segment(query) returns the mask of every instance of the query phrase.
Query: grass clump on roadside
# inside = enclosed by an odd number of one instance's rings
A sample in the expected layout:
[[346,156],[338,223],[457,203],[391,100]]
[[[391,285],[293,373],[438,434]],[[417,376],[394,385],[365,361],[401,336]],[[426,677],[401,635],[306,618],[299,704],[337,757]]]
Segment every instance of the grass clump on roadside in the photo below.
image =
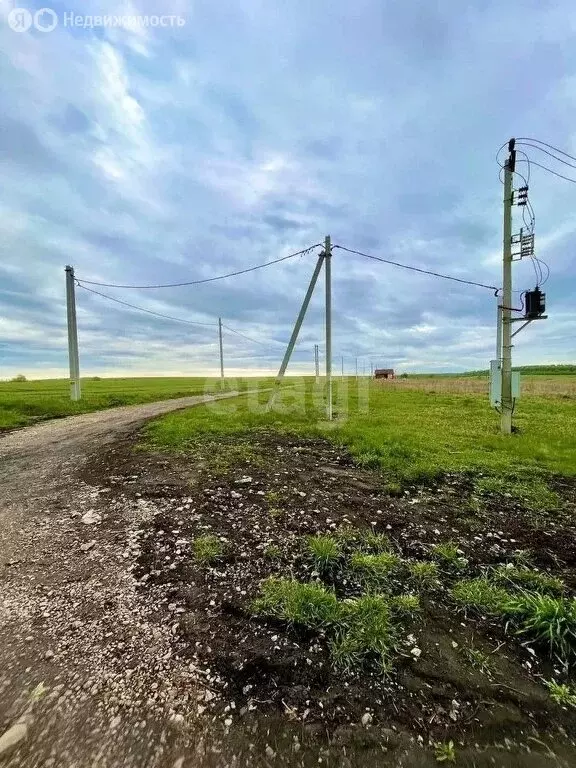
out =
[[516,586],[523,589],[559,595],[563,593],[565,589],[565,583],[560,579],[540,572],[530,568],[514,566],[510,565],[502,565],[494,570],[493,579],[500,583]]
[[252,610],[256,615],[267,616],[279,619],[291,624],[298,624],[308,628],[319,629],[337,621],[339,617],[340,610],[338,601],[334,593],[321,585],[314,583],[302,583],[292,579],[270,577],[263,582],[260,589],[260,596],[252,603]]
[[319,535],[307,537],[306,544],[307,551],[316,569],[322,574],[327,572],[336,566],[341,556],[341,548],[337,539],[330,535]]
[[506,619],[515,627],[515,634],[524,637],[526,641],[547,649],[550,656],[559,658],[563,663],[569,663],[576,655],[576,598],[557,597],[536,592],[521,591],[513,593],[484,578],[460,581],[451,590],[452,596],[456,601],[465,606],[483,610]]
[[256,616],[270,617],[284,621],[288,624],[326,632],[334,666],[341,670],[352,672],[371,660],[382,670],[387,669],[397,636],[397,620],[416,610],[418,601],[411,595],[404,595],[392,600],[383,595],[367,594],[355,598],[339,601],[333,592],[316,583],[302,583],[292,579],[270,577],[261,584],[260,595],[252,604],[252,611]]
[[576,655],[576,599],[537,594],[523,593],[509,599],[504,608],[504,613],[513,619],[518,628],[516,634],[523,636],[529,641],[547,648],[551,656],[557,656],[562,662],[566,663],[574,659]]
[[442,542],[432,546],[431,551],[434,558],[442,564],[446,566],[461,568],[466,565],[466,560],[461,556],[458,544],[451,541]]
[[272,561],[277,561],[281,559],[282,555],[282,551],[279,546],[274,544],[270,544],[264,549],[263,553],[264,557]]
[[393,612],[397,615],[406,618],[411,617],[420,612],[422,607],[418,596],[410,593],[393,596],[390,600],[390,605]]
[[505,606],[511,598],[510,593],[484,578],[476,578],[478,579],[463,580],[456,584],[451,590],[452,596],[456,601],[464,606],[492,612],[499,613],[503,611]]
[[336,633],[330,645],[331,653],[335,666],[346,671],[351,671],[365,663],[372,656],[383,670],[386,666],[391,652],[394,646],[395,628],[389,603],[383,595],[364,595],[358,598],[344,601],[341,605],[341,614]]
[[554,702],[562,706],[567,707],[576,708],[576,689],[566,684],[557,683],[556,681],[551,680],[549,681],[544,681],[546,686],[548,689],[550,697]]
[[202,565],[209,565],[215,562],[221,558],[224,552],[223,545],[219,538],[213,535],[206,535],[195,538],[192,544],[192,548],[196,561]]
[[416,561],[407,564],[410,578],[413,581],[420,587],[424,588],[437,586],[439,583],[439,579],[440,571],[437,563],[429,561]]
[[341,545],[351,551],[360,551],[372,554],[376,554],[390,551],[392,547],[391,541],[387,535],[383,533],[378,533],[370,529],[363,529],[351,527],[339,529],[335,536],[341,544]]
[[391,543],[389,538],[386,534],[378,533],[370,529],[365,531],[361,531],[359,538],[359,544],[362,550],[367,550],[377,554],[390,551],[391,547]]
[[401,561],[398,555],[390,552],[385,552],[375,555],[367,554],[359,552],[355,552],[350,559],[349,566],[350,572],[356,577],[368,588],[376,588],[385,586],[394,570],[398,567]]

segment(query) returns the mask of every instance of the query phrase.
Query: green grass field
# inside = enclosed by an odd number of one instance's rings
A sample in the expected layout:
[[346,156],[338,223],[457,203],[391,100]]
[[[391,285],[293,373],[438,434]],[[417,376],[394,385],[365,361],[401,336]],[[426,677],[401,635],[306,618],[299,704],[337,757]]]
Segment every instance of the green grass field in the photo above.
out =
[[[41,420],[94,411],[116,406],[144,403],[167,399],[205,394],[218,390],[220,386],[219,379],[193,378],[160,378],[85,379],[82,382],[82,399],[78,402],[71,402],[69,394],[69,380],[41,380],[25,382],[0,382],[0,430],[25,426]],[[254,381],[246,378],[226,382],[227,387],[233,385],[240,389],[244,389]]]
[[296,381],[296,386],[284,389],[276,409],[268,414],[263,407],[268,395],[243,397],[168,415],[150,424],[147,433],[150,444],[164,449],[184,451],[201,437],[248,433],[253,429],[272,428],[307,435],[326,436],[347,447],[361,465],[382,470],[391,487],[417,482],[428,482],[448,471],[471,472],[490,484],[499,483],[535,505],[549,503],[548,474],[576,475],[576,410],[572,397],[529,396],[519,401],[514,421],[519,431],[508,437],[498,434],[499,417],[490,407],[485,393],[446,393],[368,383],[368,390],[357,390],[354,380],[335,381],[336,420],[326,422],[322,406],[322,391],[309,379]]
[[[507,439],[498,434],[498,415],[489,407],[484,384],[472,389],[458,376],[439,387],[439,379],[406,379],[384,384],[362,379],[335,379],[335,421],[325,421],[322,384],[316,386],[312,378],[289,378],[274,411],[266,413],[263,406],[269,394],[253,395],[172,414],[149,425],[149,439],[159,447],[181,451],[198,437],[247,432],[255,428],[269,427],[309,435],[325,435],[347,447],[362,466],[382,469],[391,487],[433,479],[447,471],[468,471],[487,474],[487,483],[502,480],[521,495],[545,502],[547,485],[543,477],[548,473],[576,475],[576,409],[574,405],[575,377],[525,376],[525,395],[518,403],[514,421],[520,431]],[[14,428],[46,419],[107,408],[220,391],[219,379],[191,378],[137,378],[123,379],[83,380],[83,400],[74,404],[69,398],[67,380],[0,383],[0,429]],[[271,379],[225,380],[225,389],[265,388],[271,386]],[[552,378],[560,387],[547,387]]]

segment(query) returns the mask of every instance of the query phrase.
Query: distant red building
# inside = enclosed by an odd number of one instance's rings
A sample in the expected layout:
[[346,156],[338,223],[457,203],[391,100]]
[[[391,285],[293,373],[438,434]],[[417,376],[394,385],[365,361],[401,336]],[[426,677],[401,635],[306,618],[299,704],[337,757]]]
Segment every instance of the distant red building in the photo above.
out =
[[393,369],[375,369],[374,378],[379,379],[395,379],[395,373]]

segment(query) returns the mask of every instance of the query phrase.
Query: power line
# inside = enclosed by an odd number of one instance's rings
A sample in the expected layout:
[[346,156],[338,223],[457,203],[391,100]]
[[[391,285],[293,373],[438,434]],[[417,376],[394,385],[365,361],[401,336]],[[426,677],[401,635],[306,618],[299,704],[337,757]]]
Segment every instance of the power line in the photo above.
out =
[[530,147],[538,150],[544,153],[559,162],[564,164],[573,169],[576,170],[576,165],[573,164],[555,155],[542,147],[538,146],[538,145],[525,142],[517,142],[522,146]]
[[129,303],[87,287],[80,282],[76,281],[77,286],[91,293],[121,305],[165,319],[191,325],[216,327],[218,323],[206,323],[191,321],[160,313],[135,305]]
[[[575,157],[564,151],[546,142],[541,141],[541,140],[528,137],[520,137],[516,139],[519,142],[533,142],[547,147],[567,157],[576,162],[576,157]],[[499,151],[500,153],[502,146]]]
[[341,245],[335,245],[334,248],[338,248],[348,252],[352,253],[374,260],[409,270],[432,276],[474,286],[485,288],[497,292],[499,289],[495,286],[485,284],[439,273],[429,270],[419,268],[368,254],[345,247]]
[[[76,281],[77,286],[89,292],[121,305],[165,319],[177,322],[193,325],[209,327],[217,327],[219,323],[205,323],[187,320],[159,313],[124,301],[87,287],[78,281]],[[258,344],[268,347],[270,342],[264,342],[254,339],[231,327],[223,325],[227,330],[252,342]],[[272,343],[286,345],[282,342],[273,340]]]
[[[251,342],[264,346],[268,346],[269,342],[263,342],[250,337],[243,333],[223,324],[223,328]],[[281,344],[285,347],[285,343],[277,341],[272,342],[274,343]]]
[[571,178],[563,175],[533,160],[530,160],[531,165],[534,165],[543,169],[558,177],[576,184],[576,179]]
[[82,282],[88,285],[94,285],[102,287],[108,287],[130,289],[141,289],[168,288],[188,286],[202,284],[237,276],[258,270],[308,253],[316,247],[321,247],[321,244],[315,244],[305,249],[271,261],[244,269],[218,276],[198,280],[167,284],[141,285],[108,284],[102,282],[90,281],[80,278]]
[[[286,347],[287,342],[280,341],[276,340],[271,340],[268,342],[264,342],[253,338],[235,329],[223,324],[223,328],[251,342],[265,346],[269,348],[270,343],[278,344],[284,347]],[[312,348],[308,348],[300,346],[299,349],[302,350],[306,349],[310,350]]]

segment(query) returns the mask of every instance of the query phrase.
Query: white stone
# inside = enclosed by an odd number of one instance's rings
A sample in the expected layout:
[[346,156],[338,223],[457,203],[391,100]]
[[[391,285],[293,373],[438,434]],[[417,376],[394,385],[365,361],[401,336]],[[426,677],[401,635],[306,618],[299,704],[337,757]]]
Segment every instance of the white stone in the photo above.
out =
[[372,724],[373,718],[373,717],[369,712],[365,712],[362,717],[361,720],[361,724],[365,727],[367,727]]

